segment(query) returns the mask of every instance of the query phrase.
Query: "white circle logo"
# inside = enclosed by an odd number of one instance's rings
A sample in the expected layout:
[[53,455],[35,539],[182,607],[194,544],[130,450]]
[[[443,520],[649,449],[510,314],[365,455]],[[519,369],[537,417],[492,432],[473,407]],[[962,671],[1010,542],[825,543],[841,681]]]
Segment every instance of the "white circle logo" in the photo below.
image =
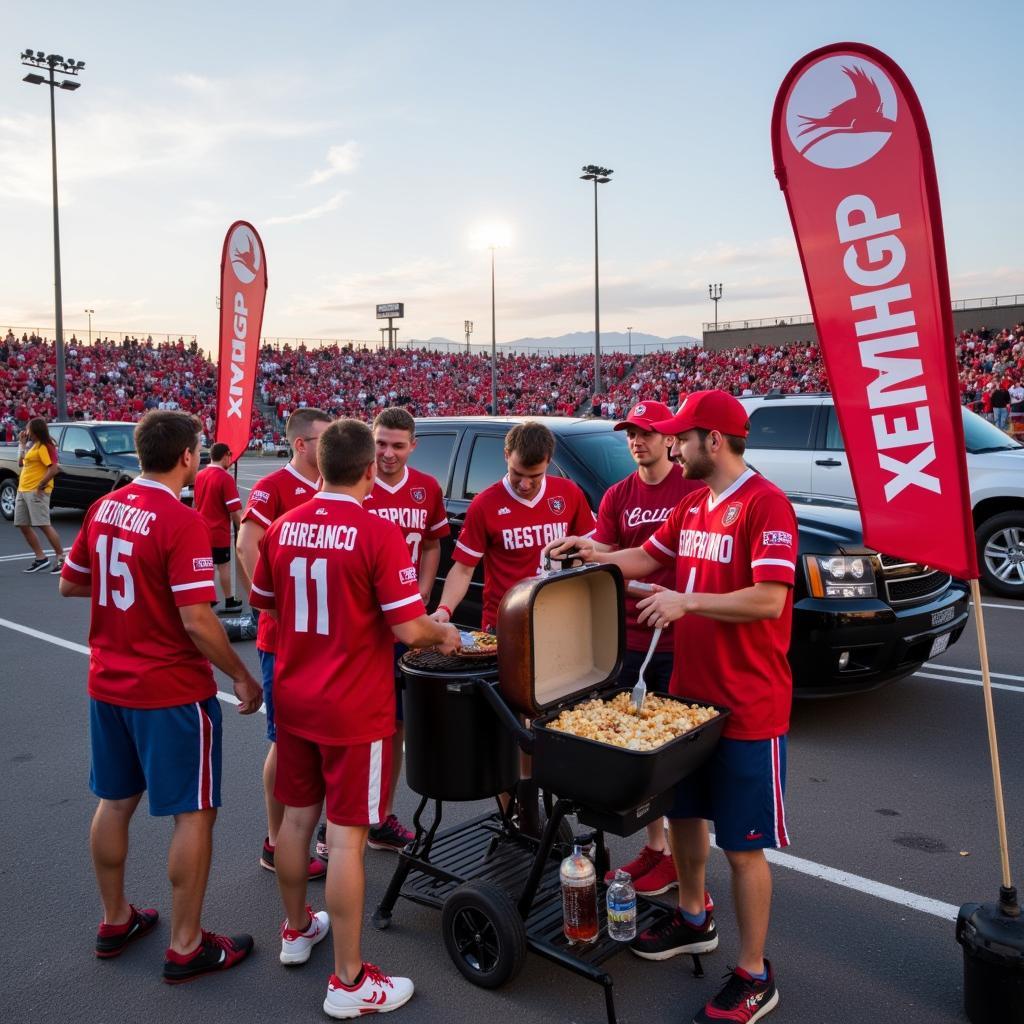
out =
[[233,231],[229,240],[228,253],[232,268],[237,279],[243,284],[249,284],[254,280],[262,264],[262,254],[260,244],[253,231],[246,225],[240,224]]
[[640,417],[644,416],[646,409],[645,405],[641,404],[634,408],[633,413],[635,416]]
[[860,56],[838,55],[823,59],[806,70],[791,90],[786,109],[786,126],[791,142],[800,154],[817,166],[833,169],[854,167],[874,157],[887,143],[896,125],[897,101],[895,90],[887,75],[876,65]]

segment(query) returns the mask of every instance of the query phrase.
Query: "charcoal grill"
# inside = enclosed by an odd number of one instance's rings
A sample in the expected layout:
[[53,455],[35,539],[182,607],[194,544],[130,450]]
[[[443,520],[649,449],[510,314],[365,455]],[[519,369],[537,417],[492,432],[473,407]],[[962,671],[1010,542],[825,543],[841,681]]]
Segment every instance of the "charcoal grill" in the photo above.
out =
[[[675,784],[702,764],[718,742],[728,710],[697,729],[653,751],[630,751],[548,729],[548,723],[564,708],[592,696],[610,697],[621,667],[624,648],[624,585],[617,566],[591,565],[542,574],[511,587],[498,610],[498,658],[469,661],[432,652],[409,652],[402,658],[407,776],[411,788],[422,796],[414,816],[415,838],[399,855],[399,863],[372,920],[379,929],[389,928],[399,897],[441,910],[445,948],[461,974],[479,987],[498,988],[521,970],[528,949],[603,987],[608,1024],[616,1024],[613,981],[603,964],[625,945],[607,937],[603,876],[610,866],[604,834],[631,835],[668,812]],[[599,939],[587,947],[572,945],[563,935],[558,868],[574,837],[568,814],[594,831],[576,839],[593,842],[598,880]],[[481,800],[494,797],[496,810],[441,831],[444,800]],[[538,836],[520,824],[517,808],[536,802],[538,783],[547,821]],[[671,908],[659,900],[639,896],[637,916],[638,934]],[[518,783],[518,748],[533,756],[533,779]],[[503,805],[499,795],[515,791],[518,798]],[[703,975],[699,956],[693,956],[694,975]]]

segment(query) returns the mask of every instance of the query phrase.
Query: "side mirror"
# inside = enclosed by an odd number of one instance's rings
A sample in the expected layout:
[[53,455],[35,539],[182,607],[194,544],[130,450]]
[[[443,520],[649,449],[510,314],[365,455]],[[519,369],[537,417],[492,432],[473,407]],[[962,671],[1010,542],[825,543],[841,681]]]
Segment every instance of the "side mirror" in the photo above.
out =
[[98,450],[94,449],[88,449],[76,448],[74,452],[75,456],[79,458],[92,457],[98,465],[101,460],[101,456]]

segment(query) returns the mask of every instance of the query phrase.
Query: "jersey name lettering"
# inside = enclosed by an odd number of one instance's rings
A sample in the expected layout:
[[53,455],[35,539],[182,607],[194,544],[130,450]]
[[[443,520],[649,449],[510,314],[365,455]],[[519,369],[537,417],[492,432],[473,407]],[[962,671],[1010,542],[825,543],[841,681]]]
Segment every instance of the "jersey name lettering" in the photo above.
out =
[[630,528],[649,523],[660,523],[666,521],[673,510],[674,506],[659,509],[643,508],[631,508],[625,515],[626,525]]
[[145,509],[125,504],[108,498],[102,504],[95,517],[96,522],[113,525],[133,533],[148,536],[150,532],[150,525],[156,518],[156,513]]
[[501,530],[502,542],[505,550],[519,550],[532,548],[543,545],[567,535],[567,523],[546,523],[533,526],[527,526]]
[[278,542],[283,546],[288,546],[318,549],[354,550],[358,535],[358,528],[340,524],[332,524],[293,522],[286,522],[282,526]]
[[381,518],[389,520],[404,529],[421,530],[427,530],[427,508],[394,507],[378,508],[379,509],[366,508],[367,511]]
[[732,559],[734,540],[732,535],[710,531],[683,529],[680,534],[678,553],[680,557],[696,558],[724,564],[730,564]]

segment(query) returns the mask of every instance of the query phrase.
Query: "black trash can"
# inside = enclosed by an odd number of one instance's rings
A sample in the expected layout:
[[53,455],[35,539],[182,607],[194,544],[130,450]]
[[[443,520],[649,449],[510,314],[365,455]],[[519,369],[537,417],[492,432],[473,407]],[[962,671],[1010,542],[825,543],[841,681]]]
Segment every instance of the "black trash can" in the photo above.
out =
[[410,651],[401,658],[400,665],[404,679],[405,767],[408,786],[419,795],[441,800],[470,801],[484,799],[512,789],[518,778],[518,748],[510,731],[503,725],[478,690],[481,683],[498,679],[496,659],[476,663],[430,651]]
[[984,904],[972,903],[960,907],[956,927],[956,938],[963,948],[964,964],[964,1010],[972,1024],[1024,1024],[1024,918],[1005,916],[997,903]]

